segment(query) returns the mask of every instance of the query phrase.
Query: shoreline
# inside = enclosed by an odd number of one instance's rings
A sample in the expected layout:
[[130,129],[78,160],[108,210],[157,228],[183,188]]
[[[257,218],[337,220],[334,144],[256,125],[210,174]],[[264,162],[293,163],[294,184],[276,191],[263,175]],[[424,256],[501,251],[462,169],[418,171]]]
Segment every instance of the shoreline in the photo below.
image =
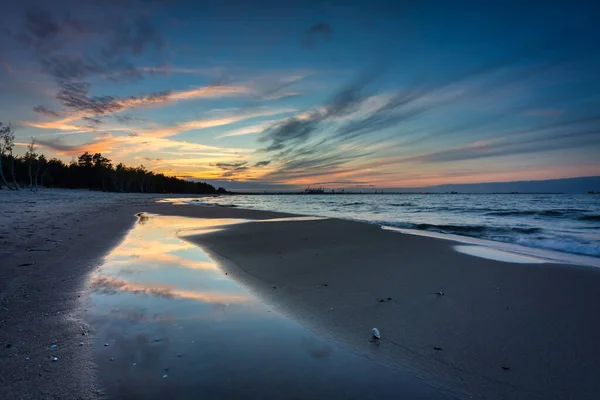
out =
[[[395,234],[368,224],[331,219],[319,221],[231,225],[220,231],[184,238],[199,245],[220,263],[229,274],[280,311],[320,334],[342,343],[347,347],[390,366],[408,371],[436,387],[462,398],[569,398],[592,398],[600,389],[593,376],[598,367],[598,354],[594,352],[594,310],[600,296],[594,288],[600,283],[600,271],[592,267],[552,264],[531,264],[509,263],[472,256],[455,251],[448,240]],[[377,327],[382,333],[381,347],[373,347],[367,340],[371,327]]]
[[[237,281],[313,331],[391,367],[404,369],[459,397],[512,398],[567,398],[570,393],[581,399],[600,394],[600,386],[590,374],[599,369],[593,332],[600,326],[592,317],[600,296],[595,289],[600,282],[600,272],[594,268],[555,264],[511,264],[457,253],[448,240],[390,233],[375,225],[335,219],[239,224],[193,237],[182,237],[204,248]],[[156,202],[166,196],[122,196],[100,196],[100,202],[76,207],[71,203],[56,206],[60,211],[14,222],[13,226],[27,231],[31,238],[9,237],[10,229],[0,232],[4,242],[0,288],[1,321],[0,332],[0,398],[103,397],[94,377],[95,366],[89,343],[90,329],[83,321],[89,274],[128,231],[138,212],[199,218],[236,218],[257,220],[292,217],[298,215],[227,207],[203,207]],[[371,327],[378,327],[382,334],[382,346],[374,347],[367,341]],[[49,347],[56,338],[58,362],[51,362]],[[33,250],[47,239],[54,240],[41,251]]]
[[[46,189],[36,192],[27,191],[2,193],[0,211],[3,221],[0,233],[0,398],[12,399],[27,398],[95,399],[103,397],[102,390],[97,384],[90,336],[94,331],[84,320],[89,293],[88,280],[91,272],[102,263],[104,258],[123,238],[136,221],[136,214],[140,212],[154,212],[168,215],[197,216],[199,207],[174,205],[156,202],[165,198],[184,197],[149,194],[121,194],[62,189]],[[230,218],[231,209],[220,208],[210,212],[200,212],[206,218]],[[286,217],[290,214],[266,212],[263,218]],[[255,213],[242,210],[236,213],[242,218],[252,218]],[[52,344],[57,344],[56,350],[49,350]],[[50,356],[55,356],[59,359],[53,363]]]

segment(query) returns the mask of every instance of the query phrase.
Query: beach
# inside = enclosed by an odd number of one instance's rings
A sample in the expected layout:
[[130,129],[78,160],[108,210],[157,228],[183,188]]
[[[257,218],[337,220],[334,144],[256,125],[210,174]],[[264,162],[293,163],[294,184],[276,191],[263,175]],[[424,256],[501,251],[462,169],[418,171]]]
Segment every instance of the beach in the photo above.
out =
[[[166,196],[91,193],[76,191],[27,193],[1,204],[0,337],[0,398],[101,398],[106,393],[97,378],[97,370],[90,344],[94,339],[94,328],[85,321],[90,290],[89,276],[135,223],[137,213],[212,219],[232,218],[258,221],[227,225],[203,234],[181,234],[181,238],[200,247],[217,262],[222,271],[277,310],[326,339],[389,368],[401,370],[455,398],[523,399],[595,399],[600,392],[596,374],[600,368],[596,310],[600,300],[600,269],[552,263],[507,263],[456,252],[452,241],[386,231],[376,225],[335,219],[272,221],[268,219],[291,217],[283,213],[156,202]],[[57,341],[61,347],[60,359],[53,362],[48,356],[48,346]],[[379,345],[369,341],[373,326],[382,333]]]

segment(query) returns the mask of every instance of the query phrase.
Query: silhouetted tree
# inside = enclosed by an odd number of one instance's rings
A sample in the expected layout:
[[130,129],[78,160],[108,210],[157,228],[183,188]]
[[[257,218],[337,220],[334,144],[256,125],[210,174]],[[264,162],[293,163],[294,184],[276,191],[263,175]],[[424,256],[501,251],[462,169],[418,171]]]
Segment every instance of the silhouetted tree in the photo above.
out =
[[41,179],[40,185],[43,186],[44,182],[44,177],[47,161],[44,155],[43,154],[38,157],[37,164],[37,168],[35,174],[35,186],[38,187],[38,176],[40,176],[40,181]]
[[27,147],[27,151],[25,155],[25,160],[26,160],[28,164],[29,182],[30,182],[28,187],[33,188],[33,183],[32,166],[33,164],[36,160],[37,156],[35,142],[35,138],[32,137],[30,142]]
[[8,153],[9,143],[12,147],[12,140],[14,140],[14,135],[12,135],[12,139],[10,139],[10,135],[12,134],[11,125],[4,126],[0,121],[0,177],[2,181],[0,184],[0,188],[3,184],[8,188],[14,190],[8,183],[5,177],[3,169],[4,167],[4,160]]
[[9,123],[9,125],[4,129],[2,137],[4,144],[4,149],[8,152],[8,156],[11,168],[11,174],[15,190],[19,190],[19,187],[17,183],[15,171],[15,158],[13,155],[14,141],[15,137],[14,132]]
[[[147,170],[144,166],[129,167],[120,162],[115,168],[110,160],[99,153],[93,154],[86,152],[68,165],[56,158],[48,160],[42,155],[32,157],[28,154],[35,154],[35,147],[32,151],[28,151],[24,158],[7,156],[14,164],[19,176],[26,176],[31,161],[33,185],[38,186],[38,175],[42,186],[69,188],[86,188],[94,190],[115,191],[119,192],[164,193],[216,194],[217,190],[213,186],[206,183],[188,181]],[[227,192],[221,188],[218,193]]]

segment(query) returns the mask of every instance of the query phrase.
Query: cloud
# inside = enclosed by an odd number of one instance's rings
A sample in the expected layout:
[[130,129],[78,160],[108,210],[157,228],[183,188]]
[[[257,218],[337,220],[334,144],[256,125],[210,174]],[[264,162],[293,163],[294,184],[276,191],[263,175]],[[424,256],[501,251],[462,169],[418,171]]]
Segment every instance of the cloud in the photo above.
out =
[[[90,131],[84,127],[71,123],[80,119],[91,121],[95,117],[117,113],[132,109],[164,105],[176,100],[189,100],[198,98],[226,96],[245,92],[241,87],[230,87],[226,86],[220,87],[209,87],[176,92],[165,91],[143,96],[132,96],[121,98],[110,96],[88,96],[89,84],[78,82],[63,85],[57,96],[64,106],[71,111],[70,116],[62,120],[51,122],[38,123],[29,121],[24,123],[30,126],[45,129],[56,129],[66,131]],[[204,127],[212,127],[239,121],[244,118],[236,119],[234,117],[228,122],[221,119],[222,123],[212,124],[208,121],[200,122],[202,121],[184,123],[168,130],[174,133]],[[127,123],[134,121],[143,121],[135,117],[114,115],[118,122]],[[257,111],[254,116],[275,115],[278,111],[265,111],[261,113]],[[287,109],[279,112],[286,112],[292,109]],[[155,129],[159,132],[165,129]]]
[[96,127],[99,125],[103,123],[103,121],[99,119],[90,117],[83,117],[82,119],[89,123],[91,127]]
[[255,167],[261,167],[269,165],[272,162],[270,161],[261,161],[257,162],[254,166]]
[[[92,79],[127,80],[141,80],[142,76],[133,66],[131,60],[149,52],[158,55],[162,52],[164,42],[148,14],[158,5],[138,0],[132,0],[113,6],[108,6],[100,2],[86,2],[85,6],[75,2],[66,2],[60,6],[49,8],[34,4],[24,12],[22,24],[9,35],[33,55],[42,72],[53,78],[59,88],[55,98],[68,110],[89,117],[117,112],[123,109],[161,101],[167,93],[162,92],[143,97],[132,97],[120,99],[110,96],[90,96]],[[34,110],[45,115],[57,117],[45,108],[40,106]]]
[[221,175],[222,178],[236,176],[248,170],[249,168],[247,161],[241,161],[237,162],[220,162],[212,164],[211,165],[216,167],[224,171]]
[[520,136],[512,139],[503,138],[487,143],[475,144],[412,157],[402,160],[406,162],[435,163],[439,163],[470,160],[474,160],[484,158],[503,157],[515,155],[584,147],[600,144],[600,128],[594,127],[595,128],[576,131],[571,130],[527,137]]
[[[64,136],[50,139],[42,138],[38,140],[40,146],[53,150],[60,155],[77,156],[86,151],[90,152],[111,153],[113,157],[129,157],[137,154],[160,153],[169,154],[192,155],[203,156],[200,160],[196,157],[188,161],[197,166],[211,162],[219,161],[225,157],[231,158],[233,156],[240,157],[255,151],[251,149],[239,148],[228,148],[212,146],[155,136],[147,136],[130,132],[126,134],[113,135],[109,133],[114,128],[104,126],[104,132],[89,128],[86,132],[93,133],[95,138],[84,143],[72,144],[66,141]],[[169,160],[161,160],[166,162]]]
[[55,151],[59,154],[73,156],[77,156],[82,154],[86,151],[92,153],[109,153],[113,147],[112,141],[110,139],[98,140],[77,145],[73,144],[68,144],[59,138],[59,139],[48,140],[37,138],[36,143],[41,147]]
[[306,48],[312,48],[316,46],[320,41],[328,41],[331,36],[333,31],[330,25],[324,22],[320,22],[313,25],[306,31],[302,40],[302,46]]
[[[445,79],[432,82],[422,79],[415,79],[411,84],[384,95],[376,95],[378,83],[384,79],[383,68],[376,68],[366,72],[352,83],[341,88],[333,98],[322,106],[295,117],[284,119],[269,127],[259,135],[259,141],[267,144],[261,151],[270,154],[274,168],[262,177],[280,182],[332,174],[347,174],[355,167],[359,159],[395,148],[408,152],[410,148],[400,146],[410,134],[423,133],[410,143],[413,147],[425,139],[436,139],[435,135],[415,129],[415,121],[424,124],[436,120],[437,113],[441,109],[468,105],[494,93],[540,76],[558,65],[552,57],[545,56],[557,43],[551,39],[541,44],[527,47],[521,51]],[[487,116],[476,123],[468,116],[474,126],[468,126],[473,132],[496,117]],[[460,131],[448,130],[447,134],[462,135]],[[377,146],[387,142],[387,147]]]
[[304,114],[284,120],[273,125],[265,130],[262,134],[259,140],[262,142],[271,142],[263,151],[269,152],[278,151],[290,146],[294,146],[302,143],[309,139],[313,134],[323,128],[325,124],[334,119],[354,112],[367,96],[362,92],[367,89],[368,83],[375,77],[370,72],[359,77],[356,81],[340,90],[331,100],[328,105]]
[[166,66],[156,67],[139,67],[138,70],[142,72],[148,73],[154,75],[163,75],[180,74],[184,74],[206,76],[215,78],[223,76],[224,70],[225,69],[217,67],[205,68],[180,68],[167,65]]
[[243,135],[254,134],[262,132],[268,127],[273,125],[275,121],[267,121],[265,122],[229,131],[226,133],[215,137],[215,139],[219,139],[227,137],[241,136]]
[[144,120],[138,117],[133,116],[129,115],[114,115],[114,117],[119,123],[126,124],[133,122],[140,122],[144,121]]
[[155,93],[145,96],[132,96],[120,99],[112,96],[89,96],[90,85],[82,82],[64,83],[62,89],[57,93],[57,98],[64,106],[80,115],[93,116],[116,113],[128,109],[142,107],[159,103],[163,104],[167,102],[171,95],[171,91],[166,91]]
[[213,85],[189,90],[186,91],[174,92],[169,96],[169,100],[189,100],[201,98],[211,98],[233,96],[241,95],[251,93],[252,89],[246,86],[224,85]]
[[532,109],[525,112],[524,115],[528,116],[543,117],[556,117],[562,115],[565,111],[561,109]]
[[166,127],[149,129],[140,129],[139,133],[147,136],[160,137],[171,136],[182,132],[199,129],[203,129],[227,125],[233,124],[247,119],[270,116],[292,112],[295,109],[274,109],[258,107],[259,108],[252,109],[236,114],[235,110],[226,112],[220,117],[195,120],[185,122]]
[[33,111],[48,117],[59,117],[62,115],[41,105],[40,105],[33,107]]
[[222,170],[227,171],[232,171],[239,172],[244,171],[248,169],[248,165],[247,167],[248,162],[246,161],[242,161],[238,162],[221,162],[213,164],[216,167]]

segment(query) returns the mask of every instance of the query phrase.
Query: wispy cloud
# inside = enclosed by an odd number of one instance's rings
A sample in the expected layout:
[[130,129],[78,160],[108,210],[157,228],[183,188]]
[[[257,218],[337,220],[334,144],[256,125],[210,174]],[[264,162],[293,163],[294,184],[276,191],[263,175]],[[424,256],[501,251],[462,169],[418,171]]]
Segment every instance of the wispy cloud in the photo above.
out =
[[195,120],[181,123],[168,127],[149,129],[145,129],[139,130],[139,133],[145,136],[162,137],[171,136],[183,132],[193,130],[210,128],[233,124],[247,119],[270,116],[293,112],[295,109],[257,108],[256,109],[243,111],[237,114],[235,109],[220,117]]
[[217,136],[216,139],[222,139],[220,138],[239,136],[259,133],[263,131],[274,123],[272,120],[265,122],[237,129],[231,130],[224,134]]
[[60,117],[61,115],[57,112],[40,105],[33,107],[33,111],[47,117]]

